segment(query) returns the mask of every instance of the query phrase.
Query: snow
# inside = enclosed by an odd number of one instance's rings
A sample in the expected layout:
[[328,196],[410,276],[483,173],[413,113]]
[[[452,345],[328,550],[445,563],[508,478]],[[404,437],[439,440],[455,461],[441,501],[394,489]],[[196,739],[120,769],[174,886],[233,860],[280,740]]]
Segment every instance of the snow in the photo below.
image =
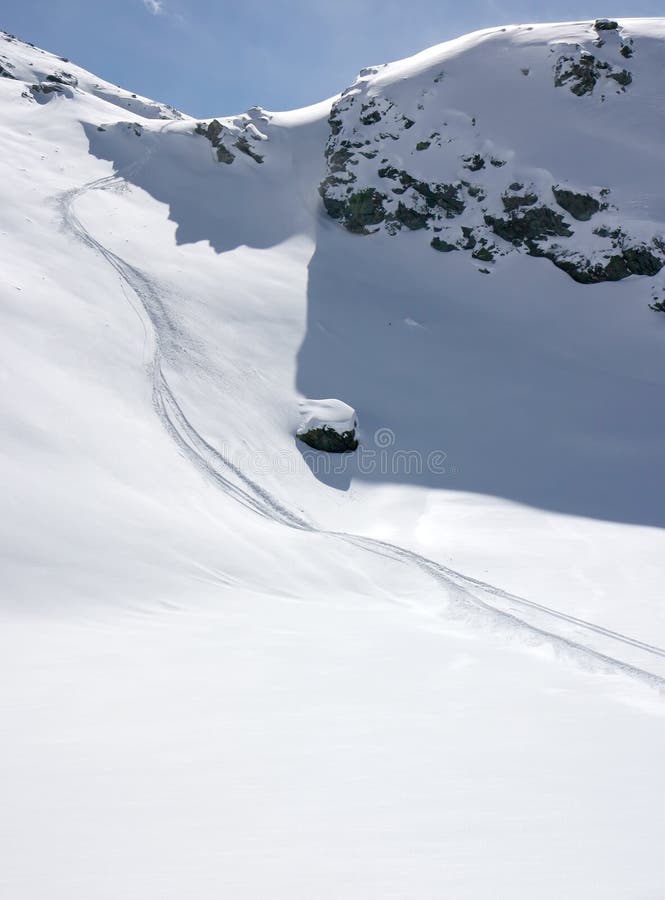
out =
[[297,430],[297,434],[304,434],[313,429],[331,428],[340,434],[352,431],[357,427],[356,412],[352,407],[342,401],[335,399],[311,400],[300,400],[300,408],[303,419]]
[[[288,114],[257,109],[220,120],[234,141],[243,134],[265,158],[261,164],[239,151],[231,165],[222,165],[194,122],[132,95],[33,47],[0,39],[0,60],[17,78],[0,78],[3,278],[0,288],[0,389],[3,404],[0,637],[0,764],[3,770],[0,893],[14,900],[231,896],[280,900],[399,898],[658,898],[665,875],[663,859],[665,616],[662,555],[665,501],[662,349],[665,317],[648,309],[662,276],[580,286],[545,261],[511,252],[485,277],[461,254],[434,253],[421,233],[351,235],[323,214],[317,188],[325,173],[330,101]],[[444,66],[459,124],[477,116],[484,135],[537,179],[545,171],[579,187],[611,181],[623,216],[665,230],[659,183],[664,161],[658,116],[665,20],[619,20],[634,42],[634,91],[596,104],[552,88],[549,46],[586,44],[596,36],[592,22],[492,29],[364,73],[368,91],[390,90],[410,102]],[[357,410],[363,429],[362,447],[319,472],[310,467],[293,438],[304,416],[351,421]],[[28,86],[64,67],[79,86],[37,103]],[[459,132],[460,154],[474,145]]]

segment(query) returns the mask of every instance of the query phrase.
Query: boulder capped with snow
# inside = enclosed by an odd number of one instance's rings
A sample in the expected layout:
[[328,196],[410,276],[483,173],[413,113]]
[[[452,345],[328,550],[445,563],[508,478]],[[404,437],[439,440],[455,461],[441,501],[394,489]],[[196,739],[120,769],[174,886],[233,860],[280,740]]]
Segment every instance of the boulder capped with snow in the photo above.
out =
[[303,400],[300,405],[304,420],[297,430],[297,438],[315,449],[331,453],[339,453],[356,450],[358,446],[356,434],[358,424],[356,412],[351,406],[337,399],[324,399],[320,400]]

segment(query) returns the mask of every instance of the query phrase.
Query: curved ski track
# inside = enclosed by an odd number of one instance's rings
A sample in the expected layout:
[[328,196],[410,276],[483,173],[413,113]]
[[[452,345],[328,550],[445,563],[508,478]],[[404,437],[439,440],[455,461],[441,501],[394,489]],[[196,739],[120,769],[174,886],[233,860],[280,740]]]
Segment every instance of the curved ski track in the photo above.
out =
[[[166,430],[185,457],[233,499],[260,515],[289,527],[321,534],[365,550],[421,569],[446,588],[449,610],[453,619],[473,620],[491,630],[530,644],[548,644],[561,656],[596,670],[627,675],[665,692],[665,676],[620,659],[581,641],[583,637],[608,640],[665,660],[665,649],[644,642],[507,592],[480,580],[469,577],[409,550],[387,542],[349,533],[329,531],[318,527],[285,506],[207,442],[191,424],[170,387],[161,363],[178,332],[162,302],[158,288],[148,277],[94,238],[81,222],[74,210],[76,200],[89,191],[127,187],[127,183],[120,171],[111,176],[91,181],[58,197],[64,226],[79,240],[101,256],[118,274],[124,294],[141,320],[151,357],[148,367],[152,380],[152,397],[155,410]],[[569,626],[569,634],[562,634],[551,630],[557,622]],[[133,167],[144,166],[152,153],[148,150],[145,159]],[[427,612],[427,607],[419,607],[420,612]]]

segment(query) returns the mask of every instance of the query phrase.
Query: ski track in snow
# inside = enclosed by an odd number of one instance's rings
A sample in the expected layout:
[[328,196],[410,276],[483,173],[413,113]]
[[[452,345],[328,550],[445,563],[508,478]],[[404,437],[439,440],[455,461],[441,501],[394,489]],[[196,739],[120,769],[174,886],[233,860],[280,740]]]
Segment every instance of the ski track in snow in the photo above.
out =
[[[124,295],[141,320],[145,336],[144,352],[148,351],[147,367],[151,375],[153,406],[165,429],[185,457],[229,496],[257,514],[288,527],[319,534],[420,569],[446,588],[452,617],[475,621],[488,630],[519,638],[522,643],[548,645],[560,656],[597,671],[627,675],[665,692],[665,676],[637,666],[581,642],[580,633],[605,639],[665,659],[665,649],[641,641],[510,593],[485,582],[465,575],[407,549],[378,539],[320,528],[286,507],[207,442],[189,421],[172,390],[161,366],[178,331],[160,299],[158,287],[148,277],[94,238],[76,215],[74,208],[77,199],[90,191],[127,188],[128,184],[120,171],[113,175],[95,180],[62,194],[57,198],[64,225],[77,239],[101,256],[118,274]],[[569,634],[552,632],[553,622],[569,626]],[[143,161],[126,168],[125,172],[144,166],[152,154],[149,148]],[[418,612],[432,612],[424,605],[419,605]]]

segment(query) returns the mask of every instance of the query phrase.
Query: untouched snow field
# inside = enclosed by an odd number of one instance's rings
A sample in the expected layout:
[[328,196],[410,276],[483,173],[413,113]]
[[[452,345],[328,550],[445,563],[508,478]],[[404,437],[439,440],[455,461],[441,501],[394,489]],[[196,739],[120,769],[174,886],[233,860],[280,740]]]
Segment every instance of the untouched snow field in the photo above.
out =
[[[448,170],[419,176],[463,179],[497,205],[509,180],[542,193],[553,182],[610,194],[606,221],[657,250],[664,234],[662,113],[665,20],[622,20],[612,65],[630,68],[632,81],[600,99],[608,68],[587,96],[553,84],[559,56],[590,53],[599,37],[591,23],[509,27],[468,36],[392,65],[364,70],[351,91],[308,109],[278,114],[262,110],[204,123],[101,81],[70,63],[4,35],[0,40],[1,186],[0,383],[3,404],[0,641],[0,896],[16,900],[218,897],[276,900],[662,899],[665,882],[665,603],[663,598],[665,317],[648,306],[663,298],[663,273],[581,285],[551,263],[500,243],[495,262],[431,248],[428,228],[352,235],[324,211],[318,186],[330,173],[331,108],[350,95],[415,107],[414,139],[450,126]],[[323,457],[295,440],[309,400],[336,397],[358,412],[361,446],[353,456]],[[424,153],[377,131],[381,151],[406,168]],[[601,254],[591,226],[575,224],[576,251]],[[500,152],[502,165],[469,174],[467,159]]]

